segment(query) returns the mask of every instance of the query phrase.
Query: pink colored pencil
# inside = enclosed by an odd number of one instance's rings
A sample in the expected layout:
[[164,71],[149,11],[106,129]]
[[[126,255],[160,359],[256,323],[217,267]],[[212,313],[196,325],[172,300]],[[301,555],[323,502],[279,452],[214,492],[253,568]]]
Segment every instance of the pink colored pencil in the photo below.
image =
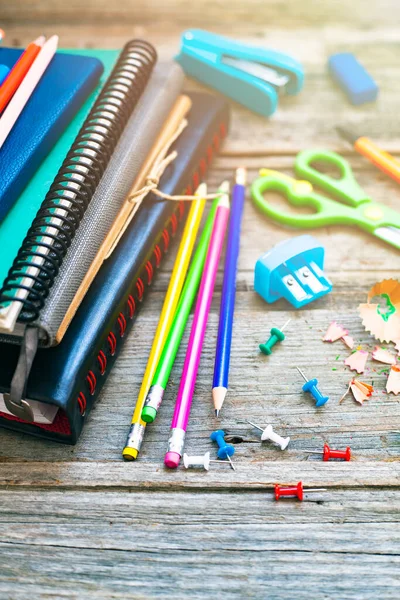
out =
[[170,468],[177,468],[183,452],[185,437],[199,364],[215,282],[217,271],[230,211],[229,193],[229,183],[225,182],[218,188],[226,193],[221,196],[219,201],[200,286],[198,297],[181,379],[171,426],[171,433],[168,444],[168,450],[165,456],[165,465]]

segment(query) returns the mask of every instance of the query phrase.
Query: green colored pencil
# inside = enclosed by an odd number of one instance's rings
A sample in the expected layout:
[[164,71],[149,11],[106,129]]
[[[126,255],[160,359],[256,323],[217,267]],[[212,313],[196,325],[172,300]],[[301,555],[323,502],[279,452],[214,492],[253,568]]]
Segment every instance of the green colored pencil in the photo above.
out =
[[171,327],[148,394],[141,415],[142,420],[151,424],[155,419],[163,398],[164,393],[180,344],[190,312],[198,290],[203,270],[211,235],[219,198],[218,196],[213,202],[192,260]]

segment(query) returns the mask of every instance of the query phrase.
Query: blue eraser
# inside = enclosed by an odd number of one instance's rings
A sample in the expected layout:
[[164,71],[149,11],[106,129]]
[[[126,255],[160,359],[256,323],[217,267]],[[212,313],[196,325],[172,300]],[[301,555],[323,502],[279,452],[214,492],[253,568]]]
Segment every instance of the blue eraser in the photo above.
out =
[[7,66],[3,64],[0,64],[0,85],[2,84],[8,75],[10,71],[10,68]]
[[330,57],[328,61],[329,70],[333,78],[339,85],[346,94],[352,104],[359,105],[376,100],[378,93],[378,86],[374,80],[356,58],[352,53],[338,53]]

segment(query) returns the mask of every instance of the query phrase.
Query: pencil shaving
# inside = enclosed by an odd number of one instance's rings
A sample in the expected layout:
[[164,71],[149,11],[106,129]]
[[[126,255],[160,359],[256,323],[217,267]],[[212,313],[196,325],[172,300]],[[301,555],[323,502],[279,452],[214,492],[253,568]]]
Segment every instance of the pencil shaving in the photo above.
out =
[[348,330],[347,330],[340,325],[335,322],[332,322],[329,326],[327,331],[323,338],[322,337],[323,341],[330,342],[334,342],[348,335]]
[[[359,312],[364,326],[367,331],[371,333],[374,337],[382,342],[391,342],[400,340],[400,281],[392,280],[385,280],[374,285],[368,293],[368,303],[359,305]],[[382,297],[382,301],[378,303],[373,303],[370,301],[378,296]]]
[[371,396],[374,390],[372,386],[363,382],[353,379],[350,385],[350,388],[353,394],[355,400],[362,405],[365,400]]
[[345,393],[340,400],[339,403],[343,401],[348,394],[351,389],[353,397],[356,401],[362,405],[365,400],[371,396],[374,390],[373,386],[360,381],[356,379],[352,379],[350,382],[348,387]]
[[342,396],[339,401],[339,404],[341,404],[347,396],[350,390],[351,382],[350,382],[345,392]]
[[386,364],[393,365],[397,364],[396,363],[396,357],[388,351],[378,346],[377,345],[372,353],[372,356],[373,360]]
[[341,339],[346,346],[350,349],[352,350],[354,347],[354,340],[351,336],[347,335],[346,335],[341,338]]
[[376,296],[381,296],[388,295],[392,304],[395,305],[400,305],[400,282],[396,280],[392,279],[388,279],[381,282],[376,283],[370,290],[368,294],[368,303]]
[[392,393],[397,396],[400,392],[400,368],[396,366],[392,366],[390,370],[389,376],[387,381],[386,388],[387,393]]
[[364,372],[368,356],[368,352],[362,350],[358,350],[353,353],[344,361],[346,366],[360,374]]

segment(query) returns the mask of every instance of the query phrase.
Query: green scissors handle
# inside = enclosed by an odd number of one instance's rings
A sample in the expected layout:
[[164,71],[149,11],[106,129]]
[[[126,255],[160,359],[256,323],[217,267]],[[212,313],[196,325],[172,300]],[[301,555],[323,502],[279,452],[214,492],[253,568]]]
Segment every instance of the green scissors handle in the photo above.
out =
[[[295,171],[297,176],[308,181],[338,198],[343,202],[351,206],[357,206],[370,199],[366,196],[365,192],[357,182],[354,176],[349,162],[336,153],[324,150],[315,149],[317,150],[306,150],[301,152],[296,156],[295,163]],[[336,167],[340,173],[340,178],[334,178],[319,171],[312,165],[316,164]]]
[[[389,226],[400,227],[400,214],[384,205],[373,202],[364,196],[364,200],[353,201],[353,206],[349,206],[316,193],[309,181],[296,180],[278,172],[269,170],[263,170],[260,177],[253,182],[251,190],[252,196],[256,205],[262,212],[275,221],[297,228],[310,228],[321,227],[333,224],[357,225],[372,234],[378,227]],[[276,208],[265,198],[264,194],[269,191],[275,191],[281,193],[292,205],[300,207],[311,207],[316,211],[312,214],[292,214]]]

